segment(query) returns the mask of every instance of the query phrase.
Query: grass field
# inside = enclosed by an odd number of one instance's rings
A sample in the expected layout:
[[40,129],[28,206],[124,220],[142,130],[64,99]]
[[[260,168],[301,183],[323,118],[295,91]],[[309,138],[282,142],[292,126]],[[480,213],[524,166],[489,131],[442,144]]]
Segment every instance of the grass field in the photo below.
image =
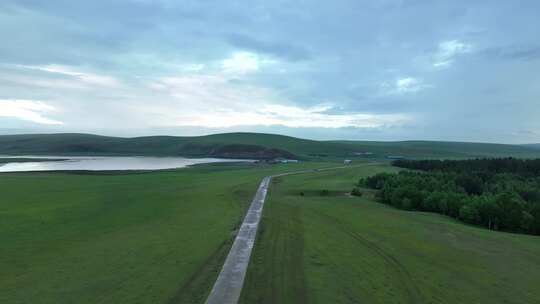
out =
[[[0,174],[0,303],[203,303],[220,269],[245,210],[262,177],[273,173],[336,165],[324,163],[302,163],[274,166],[259,166],[232,164],[213,164],[178,170],[145,173],[97,172]],[[402,211],[374,202],[372,191],[360,198],[344,195],[360,177],[379,172],[397,170],[385,165],[366,164],[360,167],[276,178],[271,188],[242,295],[242,303],[540,303],[540,238],[489,231],[469,226],[435,214]]]
[[[271,188],[244,287],[241,303],[491,303],[540,303],[540,237],[490,231],[465,225],[446,217],[435,214],[397,210],[373,201],[373,193],[367,193],[361,198],[344,195],[360,177],[378,172],[396,170],[389,167],[371,165],[360,168],[283,177],[275,180]],[[329,190],[327,196],[320,196],[323,189]]]
[[0,303],[203,303],[220,269],[233,237],[233,232],[243,217],[244,212],[262,177],[272,173],[325,165],[309,163],[256,168],[248,165],[214,164],[179,170],[145,173],[34,173],[0,174]]

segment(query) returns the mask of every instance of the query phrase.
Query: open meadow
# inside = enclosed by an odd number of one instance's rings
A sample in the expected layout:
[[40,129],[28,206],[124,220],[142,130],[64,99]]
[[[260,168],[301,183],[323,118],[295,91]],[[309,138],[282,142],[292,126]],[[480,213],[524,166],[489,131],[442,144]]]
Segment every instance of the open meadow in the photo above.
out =
[[241,303],[517,303],[540,303],[540,237],[496,232],[463,224],[451,218],[431,213],[403,211],[375,202],[372,190],[365,190],[361,198],[347,195],[359,178],[379,172],[393,172],[395,168],[370,164],[361,167],[276,178],[271,188],[243,290]]
[[268,166],[223,164],[203,165],[179,170],[124,173],[120,172],[24,173],[0,174],[0,303],[203,303],[221,267],[237,227],[262,177],[272,173],[311,167],[322,167],[326,164],[308,163]]
[[[246,209],[262,177],[281,172],[336,166],[336,163],[306,163],[281,165],[211,164],[182,169],[151,172],[67,172],[0,174],[0,243],[0,303],[203,303],[219,272]],[[399,170],[386,164],[362,163],[345,169],[310,172],[298,175],[275,178],[271,186],[241,297],[241,303],[540,303],[540,237],[491,231],[467,225],[447,217],[431,213],[398,210],[375,201],[374,190],[363,189],[362,198],[348,195],[359,178],[382,172],[395,172]]]

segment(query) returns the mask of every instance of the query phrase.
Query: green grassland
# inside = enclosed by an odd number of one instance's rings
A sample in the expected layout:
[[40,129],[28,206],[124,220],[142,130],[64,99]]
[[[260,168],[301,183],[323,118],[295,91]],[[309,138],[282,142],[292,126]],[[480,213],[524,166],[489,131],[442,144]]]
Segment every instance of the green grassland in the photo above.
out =
[[195,137],[155,136],[130,138],[110,137],[85,134],[52,134],[10,135],[0,136],[0,154],[19,155],[23,154],[52,155],[137,155],[170,156],[248,158],[272,158],[279,157],[322,160],[331,160],[347,158],[365,158],[357,154],[367,152],[371,153],[368,157],[380,159],[390,155],[412,158],[463,158],[486,157],[505,157],[509,156],[527,158],[540,157],[540,149],[529,146],[495,144],[425,141],[380,142],[362,141],[317,141],[272,134],[250,133],[225,133]]
[[[379,172],[398,170],[387,166],[378,166],[371,164],[363,167],[290,176],[275,179],[271,188],[243,290],[241,303],[540,303],[540,237],[491,231],[466,225],[438,214],[402,211],[374,202],[373,192],[367,190],[361,198],[345,195],[359,178]],[[329,190],[326,195],[320,195],[323,189]]]
[[[0,173],[0,303],[203,303],[221,267],[237,228],[261,178],[273,173],[333,166],[337,164],[306,162],[284,165],[210,164],[183,169],[151,172]],[[346,195],[360,177],[398,169],[383,164],[365,163],[349,168],[276,178],[272,184],[242,295],[242,303],[540,303],[540,237],[490,231],[465,225],[446,217],[428,213],[402,211],[374,202],[374,193],[367,189],[361,198]]]
[[0,303],[203,303],[221,267],[237,227],[262,177],[272,173],[327,165],[314,163],[270,166],[259,166],[236,164],[222,164],[204,165],[185,169],[144,173],[98,172],[50,173],[20,173],[0,174]]

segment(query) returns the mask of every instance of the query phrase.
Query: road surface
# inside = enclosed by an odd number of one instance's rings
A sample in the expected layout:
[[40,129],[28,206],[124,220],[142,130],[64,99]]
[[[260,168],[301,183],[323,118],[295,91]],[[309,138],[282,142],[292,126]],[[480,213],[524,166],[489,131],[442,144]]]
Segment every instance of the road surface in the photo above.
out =
[[227,257],[220,273],[206,302],[208,304],[236,304],[239,299],[255,239],[258,226],[262,213],[268,187],[272,177],[268,176],[263,179],[258,189]]

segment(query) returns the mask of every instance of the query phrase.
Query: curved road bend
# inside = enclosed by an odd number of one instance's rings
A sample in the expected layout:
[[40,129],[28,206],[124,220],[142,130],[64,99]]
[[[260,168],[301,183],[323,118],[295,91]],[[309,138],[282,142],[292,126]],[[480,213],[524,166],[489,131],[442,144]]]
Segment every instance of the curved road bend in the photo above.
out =
[[264,204],[268,188],[273,177],[304,173],[330,170],[344,168],[350,168],[355,166],[341,166],[338,167],[291,172],[270,176],[264,177],[253,199],[251,204],[219,275],[206,301],[206,304],[237,304],[241,293],[251,254],[254,244],[257,230],[262,214]]

